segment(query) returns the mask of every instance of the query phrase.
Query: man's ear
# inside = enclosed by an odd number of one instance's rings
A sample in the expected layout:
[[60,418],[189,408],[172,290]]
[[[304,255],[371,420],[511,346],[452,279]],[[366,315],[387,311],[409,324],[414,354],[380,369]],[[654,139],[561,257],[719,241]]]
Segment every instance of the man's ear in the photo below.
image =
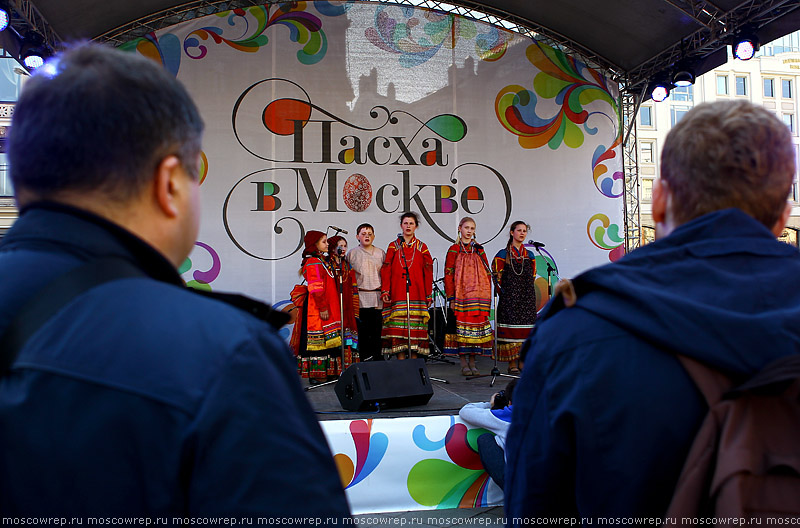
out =
[[791,213],[792,208],[791,204],[787,202],[781,216],[771,230],[776,237],[780,237],[783,231],[786,226]]
[[668,202],[668,193],[667,183],[660,178],[658,178],[653,182],[652,197],[652,216],[655,223],[664,223],[666,219],[666,215]]
[[160,161],[155,171],[154,180],[155,185],[154,190],[154,198],[159,209],[168,217],[173,218],[177,216],[179,212],[178,204],[176,203],[177,193],[179,189],[180,182],[178,180],[181,164],[180,160],[174,155],[169,155]]

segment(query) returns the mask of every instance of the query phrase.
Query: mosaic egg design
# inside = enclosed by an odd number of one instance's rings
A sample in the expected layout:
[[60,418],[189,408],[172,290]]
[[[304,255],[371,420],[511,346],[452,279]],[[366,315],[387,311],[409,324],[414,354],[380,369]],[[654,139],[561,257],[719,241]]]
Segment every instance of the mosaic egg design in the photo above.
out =
[[344,204],[353,212],[361,212],[367,209],[371,203],[372,197],[372,188],[368,179],[365,176],[355,173],[348,177],[344,184],[343,193]]

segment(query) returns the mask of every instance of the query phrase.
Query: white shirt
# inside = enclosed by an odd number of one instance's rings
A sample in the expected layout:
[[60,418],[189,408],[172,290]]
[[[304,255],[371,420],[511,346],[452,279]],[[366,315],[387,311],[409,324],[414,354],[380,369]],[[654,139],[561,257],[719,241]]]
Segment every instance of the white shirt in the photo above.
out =
[[348,253],[346,258],[356,274],[360,305],[363,308],[375,308],[382,309],[383,305],[380,295],[381,281],[380,271],[385,258],[385,251],[375,246],[371,246],[371,252],[369,252],[359,245]]

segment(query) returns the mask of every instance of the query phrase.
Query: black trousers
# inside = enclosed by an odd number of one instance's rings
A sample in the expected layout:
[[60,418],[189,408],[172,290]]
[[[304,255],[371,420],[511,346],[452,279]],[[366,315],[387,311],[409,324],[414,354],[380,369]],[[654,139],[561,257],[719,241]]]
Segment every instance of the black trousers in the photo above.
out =
[[478,437],[477,441],[480,460],[489,475],[502,490],[504,487],[504,480],[505,458],[503,449],[496,443],[494,435],[490,433],[486,433]]
[[360,308],[359,313],[359,319],[357,323],[358,329],[358,349],[360,361],[372,360],[374,361],[383,360],[381,343],[382,319],[382,311],[377,308]]

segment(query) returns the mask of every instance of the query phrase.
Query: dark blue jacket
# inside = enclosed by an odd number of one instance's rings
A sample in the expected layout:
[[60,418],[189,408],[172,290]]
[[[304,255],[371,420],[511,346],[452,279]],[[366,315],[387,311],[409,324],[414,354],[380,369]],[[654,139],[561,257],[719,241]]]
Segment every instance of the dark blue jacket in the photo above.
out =
[[776,357],[800,353],[800,251],[777,240],[765,227],[737,209],[729,209],[705,215],[677,228],[671,235],[633,252],[618,262],[592,270],[576,278],[578,305],[564,310],[552,302],[526,345],[525,371],[514,393],[514,412],[507,442],[506,514],[510,524],[514,518],[563,514],[581,517],[663,516],[695,433],[707,410],[704,400],[674,355],[679,353],[702,360],[739,379],[750,376]]
[[2,516],[53,515],[101,517],[105,515],[191,516],[314,517],[344,517],[349,515],[343,490],[325,438],[301,389],[289,350],[270,325],[243,311],[186,289],[174,268],[150,246],[123,229],[89,213],[56,204],[40,204],[26,209],[0,245],[0,333],[24,301],[56,276],[90,259],[114,255],[133,262],[150,277],[121,279],[97,287],[76,298],[40,329],[22,350],[11,372],[0,380],[0,512]]

